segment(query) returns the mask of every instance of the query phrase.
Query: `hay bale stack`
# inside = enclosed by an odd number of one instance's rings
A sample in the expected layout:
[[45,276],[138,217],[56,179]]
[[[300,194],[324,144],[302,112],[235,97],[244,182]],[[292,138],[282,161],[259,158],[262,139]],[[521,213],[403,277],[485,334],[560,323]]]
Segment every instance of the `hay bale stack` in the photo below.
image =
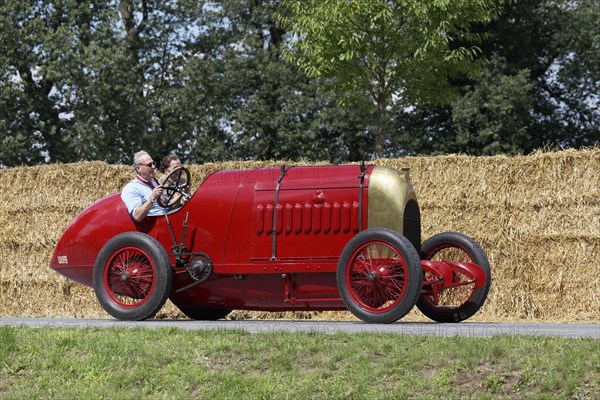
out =
[[527,156],[509,158],[500,156],[490,157],[453,156],[408,158],[403,160],[381,160],[381,164],[397,167],[410,167],[421,209],[423,240],[439,231],[450,230],[463,232],[476,238],[487,252],[492,267],[493,283],[488,300],[479,317],[487,315],[492,319],[516,319],[558,321],[600,321],[600,270],[594,258],[600,248],[600,149],[581,151],[571,150],[553,153],[540,152]]
[[[475,319],[483,320],[582,321],[600,321],[599,268],[594,256],[600,253],[600,202],[598,190],[600,182],[600,149],[547,153],[540,152],[521,158],[451,156],[377,160],[376,164],[400,168],[409,167],[421,207],[423,239],[442,231],[460,231],[472,236],[481,243],[490,258],[493,281],[488,301]],[[0,220],[4,238],[0,245],[0,315],[102,317],[107,316],[97,304],[92,290],[70,282],[47,267],[55,245],[66,226],[79,212],[95,201],[120,190],[132,177],[131,167],[97,162],[83,162],[74,164],[28,167],[0,170]],[[204,177],[216,170],[275,166],[283,162],[227,162],[190,166],[195,189]],[[179,315],[174,306],[168,305],[158,316]],[[244,316],[262,317],[259,313],[239,313]],[[421,319],[416,311],[408,319]]]

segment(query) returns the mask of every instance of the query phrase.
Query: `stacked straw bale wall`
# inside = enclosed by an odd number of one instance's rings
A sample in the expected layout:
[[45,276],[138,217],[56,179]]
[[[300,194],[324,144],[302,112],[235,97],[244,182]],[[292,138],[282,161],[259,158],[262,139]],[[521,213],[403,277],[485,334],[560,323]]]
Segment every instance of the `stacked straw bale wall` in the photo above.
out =
[[[596,258],[600,251],[600,148],[536,154],[511,158],[501,156],[487,157],[451,156],[377,160],[376,164],[410,169],[421,209],[423,239],[441,231],[458,231],[473,236],[487,252],[491,264],[493,280],[488,300],[474,320],[499,321],[600,321],[600,268]],[[55,245],[66,226],[80,211],[95,201],[120,190],[133,176],[132,167],[94,162],[0,169],[0,224],[2,235],[0,246],[0,316],[34,316],[107,317],[96,300],[92,289],[70,282],[47,267]],[[230,162],[190,166],[195,187],[209,173],[219,169],[250,168],[279,165],[283,162]],[[319,318],[352,319],[349,313],[313,313],[279,314],[236,312],[234,318]],[[171,303],[157,315],[164,318],[181,316]],[[423,320],[415,309],[406,319]]]

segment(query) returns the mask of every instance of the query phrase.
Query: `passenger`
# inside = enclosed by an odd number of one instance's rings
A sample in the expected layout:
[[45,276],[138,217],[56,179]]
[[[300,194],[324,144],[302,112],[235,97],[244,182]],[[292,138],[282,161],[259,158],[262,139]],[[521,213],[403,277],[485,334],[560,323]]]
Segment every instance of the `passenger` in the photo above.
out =
[[[170,172],[177,168],[181,167],[182,164],[180,158],[172,153],[164,157],[161,162],[159,170],[162,174],[159,180],[160,184],[167,187],[176,182],[165,182],[166,179]],[[169,203],[169,209],[177,208],[183,206],[189,198],[190,191],[191,189],[189,185],[186,186],[187,182],[187,178],[185,174],[181,174],[177,185],[183,189],[187,196],[183,196],[179,193],[174,194]]]
[[121,199],[125,204],[131,217],[136,221],[140,222],[148,216],[158,216],[164,214],[164,210],[157,202],[163,192],[163,186],[156,180],[155,173],[156,165],[150,155],[145,151],[139,151],[134,155],[133,166],[136,172],[136,177],[123,188],[121,195]]
[[182,165],[180,158],[176,154],[170,153],[162,159],[159,170],[164,175],[159,178],[159,182],[162,178],[164,180],[168,174],[174,169]]

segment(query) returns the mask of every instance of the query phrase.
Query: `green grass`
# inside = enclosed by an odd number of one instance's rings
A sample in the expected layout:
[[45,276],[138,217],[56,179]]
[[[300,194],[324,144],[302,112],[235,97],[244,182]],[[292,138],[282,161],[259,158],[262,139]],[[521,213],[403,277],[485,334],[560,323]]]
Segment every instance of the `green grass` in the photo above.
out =
[[189,331],[176,329],[106,328],[67,329],[56,328],[0,327],[0,399],[42,398],[179,399],[450,399],[595,399],[600,398],[600,341],[596,339],[571,339],[498,336],[491,338],[409,336],[393,334],[330,334],[274,332],[268,333],[252,333],[231,330]]

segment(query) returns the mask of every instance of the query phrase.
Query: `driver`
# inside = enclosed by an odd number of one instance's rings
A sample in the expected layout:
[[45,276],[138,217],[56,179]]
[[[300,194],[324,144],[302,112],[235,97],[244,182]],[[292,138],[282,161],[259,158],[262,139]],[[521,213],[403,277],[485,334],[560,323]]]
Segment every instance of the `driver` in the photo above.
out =
[[148,216],[156,216],[163,215],[164,211],[157,202],[163,191],[162,185],[155,179],[155,173],[156,165],[150,155],[145,151],[140,151],[134,154],[133,166],[137,174],[135,178],[126,185],[122,191],[121,198],[125,204],[131,217],[138,223]]

